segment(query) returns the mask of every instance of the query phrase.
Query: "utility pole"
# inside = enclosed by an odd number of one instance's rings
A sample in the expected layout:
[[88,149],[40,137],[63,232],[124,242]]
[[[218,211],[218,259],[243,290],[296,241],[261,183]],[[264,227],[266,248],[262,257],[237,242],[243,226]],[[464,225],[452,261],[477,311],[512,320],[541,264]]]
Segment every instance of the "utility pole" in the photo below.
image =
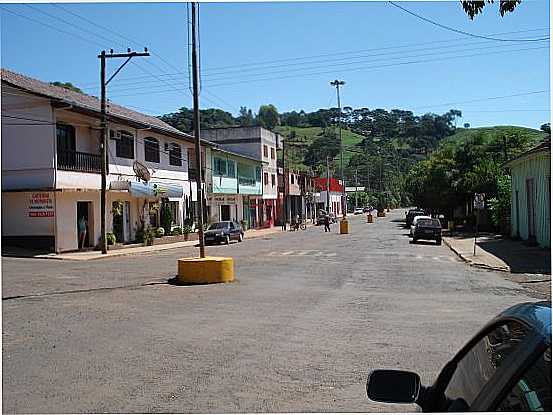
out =
[[330,193],[329,195],[330,189],[330,177],[329,160],[329,156],[327,156],[326,159],[326,172],[327,170],[326,179],[326,210],[327,214],[329,213],[330,203]]
[[[101,140],[100,144],[101,156],[101,198],[100,202],[101,206],[101,240],[100,242],[102,254],[107,254],[106,233],[106,204],[107,158],[107,122],[106,99],[106,88],[109,83],[133,57],[139,57],[150,56],[146,47],[143,52],[134,52],[127,48],[127,53],[118,54],[114,54],[112,48],[108,55],[104,49],[98,56],[100,60],[101,101],[100,103],[101,115]],[[106,58],[128,58],[113,74],[106,82]]]
[[330,82],[331,85],[336,87],[337,95],[337,100],[339,112],[339,116],[338,127],[339,131],[340,153],[340,168],[341,172],[340,172],[342,184],[342,194],[341,203],[342,207],[343,219],[344,221],[346,218],[346,202],[345,183],[343,167],[343,148],[342,144],[341,121],[341,108],[339,90],[340,86],[344,85],[346,81],[337,80]]
[[287,179],[285,171],[285,141],[283,138],[282,143],[282,167],[283,175],[282,173],[283,181],[283,197],[282,220],[282,226],[283,230],[286,230],[287,209],[287,205],[286,186]]
[[355,204],[354,209],[358,207],[358,205],[357,200],[358,202],[357,195],[357,184],[358,186],[357,177],[357,168],[356,166],[355,175]]
[[199,227],[198,234],[200,250],[200,258],[205,258],[204,224],[203,217],[203,193],[202,184],[204,180],[201,162],[200,129],[199,89],[198,88],[198,66],[196,38],[196,24],[197,20],[196,15],[196,2],[191,2],[192,18],[192,64],[193,86],[194,123],[195,147],[195,154],[197,173],[196,177],[197,195],[198,221]]

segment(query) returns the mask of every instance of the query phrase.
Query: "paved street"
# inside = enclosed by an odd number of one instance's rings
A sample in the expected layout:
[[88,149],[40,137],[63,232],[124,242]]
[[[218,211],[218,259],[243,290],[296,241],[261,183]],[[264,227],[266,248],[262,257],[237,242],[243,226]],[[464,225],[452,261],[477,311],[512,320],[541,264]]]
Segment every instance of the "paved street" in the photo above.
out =
[[466,340],[499,311],[518,302],[532,300],[531,294],[498,273],[472,268],[459,261],[449,248],[428,243],[411,244],[399,220],[405,212],[398,210],[373,224],[366,224],[364,215],[351,218],[350,235],[339,235],[337,225],[326,235],[322,227],[247,240],[240,244],[207,248],[210,255],[233,255],[237,282],[223,285],[181,287],[166,283],[176,273],[176,258],[194,255],[198,250],[191,248],[85,262],[38,259],[3,258],[3,412],[15,412],[354,412],[408,410],[413,408],[368,403],[364,389],[368,370],[376,368],[402,368],[419,372],[425,383],[431,382],[441,367]]

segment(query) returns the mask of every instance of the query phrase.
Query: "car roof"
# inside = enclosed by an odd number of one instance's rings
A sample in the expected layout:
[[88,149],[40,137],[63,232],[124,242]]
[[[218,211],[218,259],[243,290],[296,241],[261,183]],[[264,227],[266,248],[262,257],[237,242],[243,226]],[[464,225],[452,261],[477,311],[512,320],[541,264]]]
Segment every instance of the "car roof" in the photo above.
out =
[[532,328],[543,337],[545,342],[549,345],[551,345],[551,337],[552,333],[551,320],[551,303],[547,301],[530,303],[522,303],[509,308],[496,317],[496,319],[510,318],[517,319],[522,321]]

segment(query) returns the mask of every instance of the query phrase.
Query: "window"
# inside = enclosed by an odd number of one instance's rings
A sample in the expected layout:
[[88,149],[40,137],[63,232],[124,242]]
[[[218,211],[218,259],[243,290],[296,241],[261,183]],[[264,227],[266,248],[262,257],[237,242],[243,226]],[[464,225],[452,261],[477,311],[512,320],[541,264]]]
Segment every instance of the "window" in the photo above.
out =
[[157,139],[150,137],[144,138],[144,145],[145,161],[150,162],[159,163],[160,161],[159,143]]
[[268,174],[266,171],[264,174],[264,185],[268,185]]
[[173,143],[170,145],[169,156],[169,164],[175,166],[182,166],[182,154],[181,147],[179,144]]
[[258,182],[262,181],[261,180],[261,169],[260,167],[256,167],[255,176],[255,180]]
[[275,174],[272,174],[271,177],[271,185],[274,187],[276,185],[276,181]]
[[271,159],[275,159],[275,150],[272,146],[271,149]]
[[222,176],[226,176],[227,174],[227,167],[226,160],[216,157],[214,159],[214,170],[216,175]]
[[446,398],[452,402],[450,409],[456,412],[466,412],[476,399],[484,387],[488,383],[499,367],[515,355],[517,351],[528,335],[528,330],[518,322],[509,322],[494,329],[481,339],[460,359],[445,391]]
[[291,180],[291,184],[294,184],[294,174],[291,174],[290,176]]
[[263,153],[264,157],[268,157],[268,149],[267,145],[264,145],[263,148]]
[[235,162],[231,160],[227,160],[227,177],[233,178],[236,176],[235,169]]
[[124,131],[119,131],[115,137],[116,141],[116,157],[130,159],[134,159],[134,137],[131,133]]
[[517,383],[514,387],[500,404],[496,410],[503,412],[516,412],[542,411],[551,412],[551,348],[549,347],[537,360]]

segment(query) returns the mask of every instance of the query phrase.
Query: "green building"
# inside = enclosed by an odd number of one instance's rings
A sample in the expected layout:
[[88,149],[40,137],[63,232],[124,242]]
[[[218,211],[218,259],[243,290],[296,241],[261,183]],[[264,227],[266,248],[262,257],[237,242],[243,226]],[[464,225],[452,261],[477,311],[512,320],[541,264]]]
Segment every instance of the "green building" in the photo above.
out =
[[511,236],[525,240],[532,244],[536,244],[543,247],[550,247],[551,207],[551,151],[550,138],[506,164],[511,172],[512,189],[511,210]]

